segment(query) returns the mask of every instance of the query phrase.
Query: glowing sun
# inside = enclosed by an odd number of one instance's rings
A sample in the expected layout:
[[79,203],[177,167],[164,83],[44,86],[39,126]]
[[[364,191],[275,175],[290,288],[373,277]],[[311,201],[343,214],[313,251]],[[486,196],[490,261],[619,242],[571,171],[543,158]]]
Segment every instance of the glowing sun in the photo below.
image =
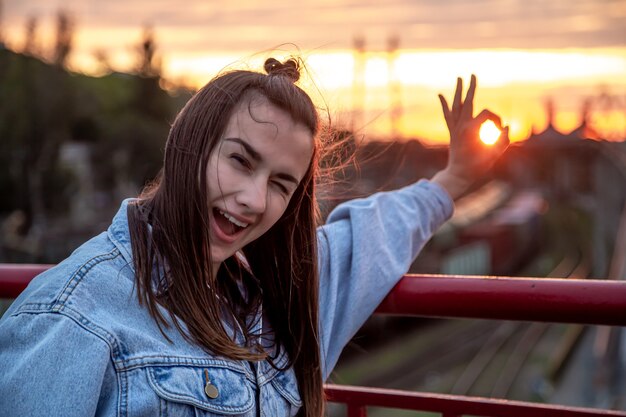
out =
[[488,145],[493,145],[499,139],[501,132],[499,128],[495,124],[495,123],[489,120],[482,124],[480,128],[479,135],[482,142]]

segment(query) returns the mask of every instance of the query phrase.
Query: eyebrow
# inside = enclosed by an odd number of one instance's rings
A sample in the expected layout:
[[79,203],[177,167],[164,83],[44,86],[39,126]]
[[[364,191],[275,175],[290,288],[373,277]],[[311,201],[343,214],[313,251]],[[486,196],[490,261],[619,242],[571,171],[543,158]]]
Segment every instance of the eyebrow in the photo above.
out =
[[[249,155],[257,162],[262,162],[263,158],[260,153],[253,148],[250,144],[243,140],[239,138],[234,137],[232,138],[225,138],[224,141],[228,141],[236,143],[242,146]],[[297,186],[301,182],[291,175],[286,173],[277,173],[275,176],[283,180],[288,181],[293,183]]]

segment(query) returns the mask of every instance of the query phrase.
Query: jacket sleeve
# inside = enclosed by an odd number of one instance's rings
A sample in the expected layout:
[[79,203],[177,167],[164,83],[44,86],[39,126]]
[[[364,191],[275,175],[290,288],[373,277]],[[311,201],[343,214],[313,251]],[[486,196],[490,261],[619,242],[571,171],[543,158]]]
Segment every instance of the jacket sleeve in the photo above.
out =
[[335,365],[343,348],[367,319],[402,276],[406,273],[420,250],[438,228],[453,214],[453,203],[449,195],[440,187],[426,180],[421,181],[396,191],[378,193],[368,198],[354,200],[338,206],[330,215],[326,224],[318,229],[319,272],[320,276],[320,338],[323,378],[327,378]]
[[99,336],[85,328],[89,324],[64,314],[49,312],[22,312],[4,318],[0,323],[0,409],[15,417],[62,416],[67,417],[94,416],[103,392],[103,385],[106,379],[110,385],[115,378],[104,378],[107,372],[114,372],[108,344]]

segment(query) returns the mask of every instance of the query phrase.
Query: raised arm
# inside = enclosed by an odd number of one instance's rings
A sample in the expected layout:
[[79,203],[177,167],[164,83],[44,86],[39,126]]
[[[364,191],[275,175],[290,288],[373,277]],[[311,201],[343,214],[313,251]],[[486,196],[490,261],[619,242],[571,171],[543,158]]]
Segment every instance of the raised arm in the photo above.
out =
[[[467,95],[462,99],[462,80],[458,80],[452,108],[448,107],[446,100],[440,96],[446,123],[450,132],[450,153],[447,166],[429,181],[424,180],[396,191],[376,194],[366,199],[355,200],[338,206],[331,214],[326,225],[318,231],[320,283],[320,317],[322,360],[324,378],[329,375],[345,345],[407,270],[423,246],[437,229],[452,215],[453,200],[465,193],[472,183],[484,175],[509,144],[508,128],[502,128],[500,118],[487,109],[473,118],[473,99],[477,81],[473,75]],[[480,124],[491,119],[502,131],[497,145],[490,147],[482,143],[479,138]]]
[[396,191],[379,193],[365,199],[354,200],[338,206],[329,216],[327,224],[318,230],[320,278],[320,320],[322,359],[324,377],[328,376],[344,347],[387,294],[408,269],[420,250],[433,234],[452,214],[453,204],[447,193],[441,187],[424,180]]

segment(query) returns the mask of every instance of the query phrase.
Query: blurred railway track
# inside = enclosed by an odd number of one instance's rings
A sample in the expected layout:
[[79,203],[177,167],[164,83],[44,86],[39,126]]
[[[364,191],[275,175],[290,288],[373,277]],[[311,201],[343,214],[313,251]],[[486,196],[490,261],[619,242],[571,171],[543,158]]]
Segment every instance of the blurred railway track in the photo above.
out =
[[[344,375],[352,374],[353,379],[342,382],[342,369],[338,369],[338,383],[344,383],[402,389],[484,396],[495,398],[511,398],[516,385],[532,382],[524,379],[524,370],[536,349],[542,342],[552,347],[551,353],[542,368],[542,380],[553,382],[565,365],[582,334],[582,326],[540,323],[481,320],[443,320],[427,331],[433,332],[433,336],[426,336],[423,345],[415,342],[423,331],[419,330],[395,342],[396,350],[392,347],[382,347],[378,353],[385,358],[382,364],[377,365],[377,352],[368,352],[366,361],[361,364],[364,370],[359,373],[347,371]],[[588,264],[579,250],[572,250],[569,256],[564,257],[547,276],[555,278],[586,278],[589,273]],[[350,367],[359,367],[357,363]]]
[[[530,355],[542,339],[554,325],[547,323],[528,323],[500,322],[492,334],[485,341],[481,348],[471,360],[456,381],[451,390],[451,394],[468,395],[487,395],[493,398],[508,398],[512,387],[516,382]],[[563,259],[547,276],[553,278],[587,278],[589,274],[588,264],[579,250],[573,250],[571,254]],[[576,345],[575,341],[560,339],[557,351],[559,355],[550,359],[546,369],[560,369],[565,365],[565,361],[571,356],[571,351]],[[483,387],[477,387],[480,376],[489,372],[489,368],[495,368],[491,370],[488,384],[492,384],[491,388],[484,386],[488,382],[482,381]],[[554,371],[548,371],[546,375],[554,377]],[[577,332],[577,340],[583,333]],[[554,361],[560,362],[557,366]],[[572,326],[578,328],[581,326]]]
[[[406,326],[384,339],[378,335],[386,333],[384,317],[379,317],[375,334],[387,344],[368,344],[365,337],[359,356],[340,363],[333,383],[358,385],[528,401],[548,401],[562,382],[560,378],[569,369],[568,364],[588,327],[577,325],[465,319],[416,321],[413,328]],[[479,243],[490,248],[491,266],[490,272],[469,272],[478,275],[515,275],[515,269],[502,270],[515,265],[521,270],[520,276],[585,279],[590,275],[589,251],[585,218],[574,210],[558,206],[546,213],[543,200],[534,194],[507,194],[500,191],[506,198],[494,204],[493,215],[474,216],[474,220],[448,229],[457,239],[442,239],[433,249],[439,250],[452,240],[461,245]],[[372,410],[370,416],[406,416],[386,410]],[[459,263],[459,273],[464,274],[476,262],[465,264]],[[457,254],[443,250],[439,253],[447,256]],[[511,257],[523,261],[519,263],[511,261]]]

